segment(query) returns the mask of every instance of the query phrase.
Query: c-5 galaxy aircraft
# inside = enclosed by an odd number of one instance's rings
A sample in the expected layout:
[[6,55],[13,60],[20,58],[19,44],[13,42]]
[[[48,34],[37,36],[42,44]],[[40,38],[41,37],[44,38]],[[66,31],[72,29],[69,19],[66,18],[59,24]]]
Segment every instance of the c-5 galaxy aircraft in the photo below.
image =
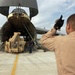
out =
[[[30,41],[31,40],[36,41],[37,34],[42,34],[47,32],[49,30],[37,28],[32,24],[31,19],[33,17],[37,15],[38,13],[37,1],[35,0],[0,0],[0,13],[4,15],[8,18],[8,21],[2,26],[1,30],[1,34],[2,42],[8,41],[10,37],[12,37],[14,32],[21,32],[21,36],[25,36],[25,38],[23,38],[27,41],[28,41],[28,37],[27,39],[28,36]],[[24,7],[29,7],[30,12],[30,16],[28,16],[24,9],[21,8]],[[16,10],[15,8],[9,15],[9,7],[11,6],[16,6]]]

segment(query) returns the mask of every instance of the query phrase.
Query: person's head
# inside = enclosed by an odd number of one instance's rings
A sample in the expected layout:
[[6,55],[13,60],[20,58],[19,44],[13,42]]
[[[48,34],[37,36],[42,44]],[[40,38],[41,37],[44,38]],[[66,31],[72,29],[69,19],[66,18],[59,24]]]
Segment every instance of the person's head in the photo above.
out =
[[67,20],[66,30],[67,34],[71,33],[71,32],[75,31],[75,14],[73,14],[70,16],[69,17]]

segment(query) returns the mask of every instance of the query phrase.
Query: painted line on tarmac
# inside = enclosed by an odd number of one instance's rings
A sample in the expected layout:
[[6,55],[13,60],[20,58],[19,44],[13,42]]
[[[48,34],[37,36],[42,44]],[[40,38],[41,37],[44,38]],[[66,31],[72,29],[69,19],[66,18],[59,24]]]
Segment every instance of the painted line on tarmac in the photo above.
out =
[[11,75],[15,75],[16,71],[16,69],[18,61],[18,56],[20,55],[17,54],[14,62],[13,67],[11,74]]

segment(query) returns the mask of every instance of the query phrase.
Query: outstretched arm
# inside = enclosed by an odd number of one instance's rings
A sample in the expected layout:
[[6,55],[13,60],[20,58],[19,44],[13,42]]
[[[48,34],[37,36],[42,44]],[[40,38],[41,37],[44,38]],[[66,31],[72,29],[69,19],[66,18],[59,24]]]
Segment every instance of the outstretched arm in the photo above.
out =
[[54,36],[56,33],[56,29],[54,28],[52,29],[42,36],[41,40],[40,41],[41,44],[45,47],[50,50],[54,50],[54,37],[56,36]]
[[55,46],[54,42],[55,44],[55,37],[56,31],[60,29],[63,25],[64,20],[62,20],[62,15],[57,21],[54,26],[53,29],[52,29],[42,36],[41,40],[40,41],[41,44],[45,47],[50,50],[54,50],[55,48],[54,44]]

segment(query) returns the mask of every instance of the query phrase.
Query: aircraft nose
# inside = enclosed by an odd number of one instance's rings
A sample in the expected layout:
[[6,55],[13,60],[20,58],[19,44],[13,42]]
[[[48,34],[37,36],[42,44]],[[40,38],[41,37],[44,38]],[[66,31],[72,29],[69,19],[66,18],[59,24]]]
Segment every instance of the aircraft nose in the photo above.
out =
[[19,16],[23,14],[21,13],[14,13],[13,15]]

